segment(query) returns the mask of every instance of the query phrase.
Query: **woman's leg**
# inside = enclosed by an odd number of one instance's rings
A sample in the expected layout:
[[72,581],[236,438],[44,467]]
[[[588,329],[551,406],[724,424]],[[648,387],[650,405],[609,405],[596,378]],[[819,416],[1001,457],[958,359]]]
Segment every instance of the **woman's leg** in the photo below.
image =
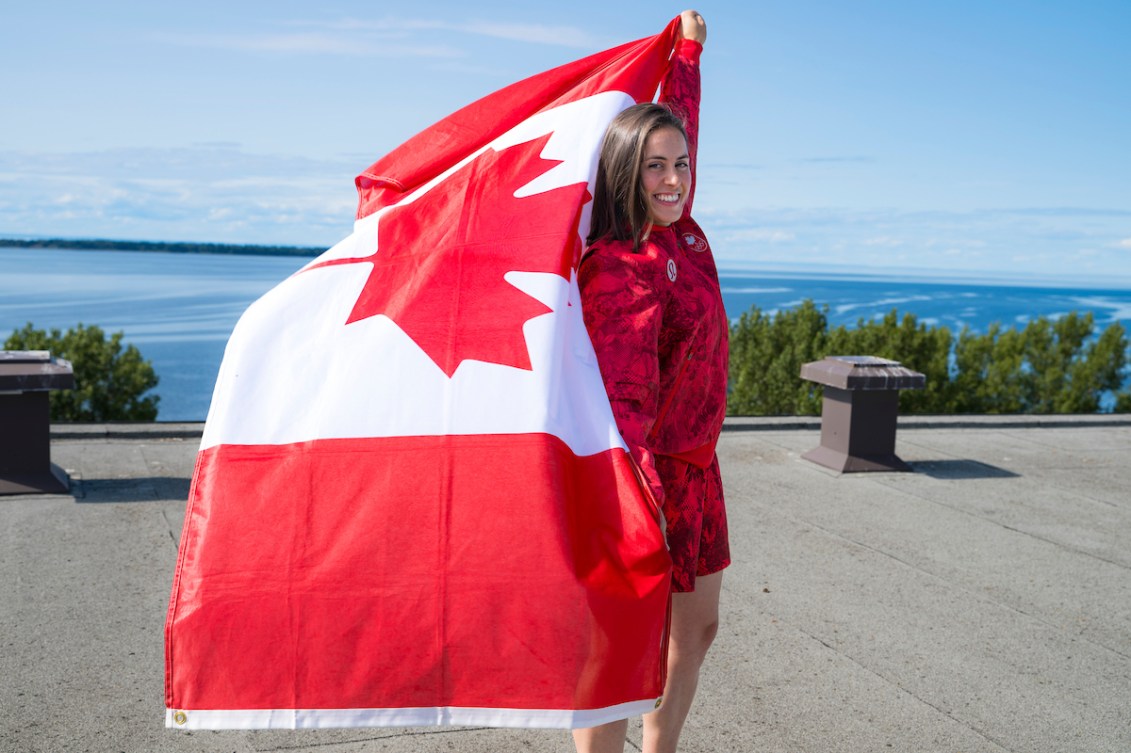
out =
[[572,733],[578,753],[623,753],[627,732],[627,720],[620,720],[592,728],[576,729]]
[[643,753],[675,753],[682,728],[692,704],[697,686],[700,668],[717,632],[722,576],[722,571],[695,578],[695,591],[672,594],[672,618],[668,654],[668,674],[662,706],[656,711],[643,717]]

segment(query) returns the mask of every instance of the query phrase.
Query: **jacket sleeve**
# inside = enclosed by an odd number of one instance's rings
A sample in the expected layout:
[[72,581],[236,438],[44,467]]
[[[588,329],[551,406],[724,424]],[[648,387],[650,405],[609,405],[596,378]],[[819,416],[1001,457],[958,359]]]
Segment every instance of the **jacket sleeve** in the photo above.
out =
[[620,249],[614,245],[594,247],[582,263],[579,272],[582,312],[618,428],[658,505],[663,506],[664,493],[647,439],[656,421],[660,372],[658,350],[662,321],[662,306],[643,256],[632,252],[630,246]]
[[662,84],[659,101],[667,106],[683,120],[688,138],[688,145],[692,177],[692,188],[684,209],[683,218],[690,218],[695,191],[697,172],[697,152],[699,128],[699,110],[701,94],[701,86],[699,60],[704,47],[698,42],[688,39],[680,39],[676,44],[665,79]]

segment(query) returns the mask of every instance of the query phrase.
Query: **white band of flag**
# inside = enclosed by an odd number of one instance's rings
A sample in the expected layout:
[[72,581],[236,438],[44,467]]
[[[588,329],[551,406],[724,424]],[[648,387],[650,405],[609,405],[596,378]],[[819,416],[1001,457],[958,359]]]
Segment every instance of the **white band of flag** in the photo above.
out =
[[480,726],[504,728],[586,728],[653,711],[659,704],[659,698],[625,703],[605,708],[588,710],[544,709],[467,708],[457,707],[365,709],[298,709],[184,710],[166,709],[166,727],[186,730],[201,729],[224,730],[247,729],[310,729],[436,726]]

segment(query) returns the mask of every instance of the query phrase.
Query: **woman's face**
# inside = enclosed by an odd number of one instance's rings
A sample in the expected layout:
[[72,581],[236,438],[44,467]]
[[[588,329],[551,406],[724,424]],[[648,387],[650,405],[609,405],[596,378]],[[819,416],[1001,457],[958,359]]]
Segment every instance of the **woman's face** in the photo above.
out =
[[663,127],[652,132],[646,140],[641,170],[641,185],[650,221],[656,226],[667,226],[680,218],[689,195],[692,183],[688,151],[685,139],[680,131],[671,127]]

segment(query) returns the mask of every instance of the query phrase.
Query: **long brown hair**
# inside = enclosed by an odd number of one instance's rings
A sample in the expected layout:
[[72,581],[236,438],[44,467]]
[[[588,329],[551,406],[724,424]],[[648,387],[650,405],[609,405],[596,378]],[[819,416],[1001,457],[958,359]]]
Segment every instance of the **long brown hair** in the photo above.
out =
[[686,129],[682,120],[663,104],[644,103],[629,107],[614,118],[606,131],[599,158],[593,202],[591,226],[586,242],[590,244],[607,237],[617,240],[633,240],[633,250],[638,250],[648,225],[648,211],[645,197],[641,189],[641,164],[647,139],[656,130],[667,127],[675,128],[687,139]]

